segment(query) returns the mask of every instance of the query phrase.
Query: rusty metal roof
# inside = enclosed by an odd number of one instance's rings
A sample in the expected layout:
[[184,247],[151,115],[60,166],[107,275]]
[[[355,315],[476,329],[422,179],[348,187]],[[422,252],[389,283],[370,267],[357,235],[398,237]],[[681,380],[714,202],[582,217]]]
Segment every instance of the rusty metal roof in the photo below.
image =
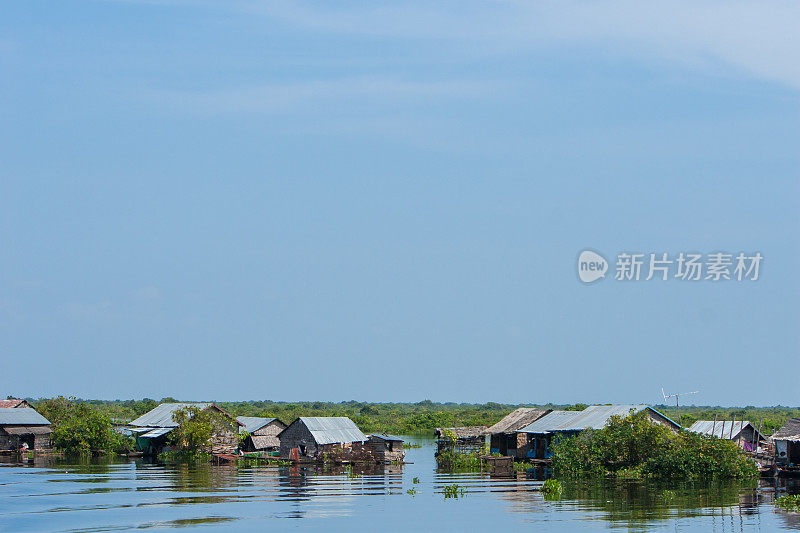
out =
[[550,412],[550,409],[518,408],[510,413],[498,422],[487,429],[486,433],[490,434],[511,433],[517,432],[540,418]]
[[0,408],[16,408],[20,406],[20,404],[27,403],[24,399],[2,399],[0,402]]
[[51,423],[33,408],[0,408],[0,425],[16,425],[25,426],[48,425]]
[[367,436],[363,434],[353,421],[347,417],[300,417],[299,420],[307,427],[318,444],[346,443],[357,442],[364,442],[368,440]]

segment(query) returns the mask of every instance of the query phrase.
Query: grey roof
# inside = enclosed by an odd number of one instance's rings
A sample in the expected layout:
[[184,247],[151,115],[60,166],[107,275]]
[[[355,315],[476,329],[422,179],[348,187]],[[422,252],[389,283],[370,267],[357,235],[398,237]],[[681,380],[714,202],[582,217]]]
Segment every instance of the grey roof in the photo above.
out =
[[577,411],[568,411],[554,410],[520,430],[521,432],[542,434],[560,430],[561,427],[566,425],[574,419],[581,412]]
[[252,417],[240,416],[235,419],[244,426],[239,428],[240,433],[246,432],[248,433],[252,433],[278,419],[274,418],[270,418]]
[[486,433],[490,434],[511,433],[517,432],[540,418],[549,412],[549,409],[522,408],[518,408],[510,413],[498,422],[487,429]]
[[800,441],[800,418],[790,418],[786,424],[773,434],[771,438],[774,440],[779,440]]
[[396,441],[403,442],[403,439],[401,437],[387,434],[373,434],[369,436],[381,439],[387,441]]
[[0,408],[0,425],[22,425],[27,426],[48,425],[51,423],[35,410],[32,408]]
[[299,419],[308,428],[317,444],[347,443],[352,442],[363,442],[369,439],[363,434],[352,420],[347,417],[300,417]]
[[[727,421],[697,420],[688,430],[695,433],[708,435],[712,435],[719,438],[728,439],[736,439],[744,428],[753,425],[748,421]],[[756,431],[754,426],[752,430]]]
[[159,427],[176,427],[178,426],[173,417],[175,412],[181,409],[191,406],[195,406],[203,410],[214,404],[210,403],[164,403],[135,419],[128,425],[132,426],[158,428]]
[[582,411],[553,411],[520,431],[528,433],[546,433],[556,431],[581,431],[587,429],[602,429],[614,415],[625,417],[633,413],[638,413],[645,410],[649,410],[663,418],[674,428],[681,427],[662,414],[647,405],[640,404],[638,405],[598,405],[590,406]]

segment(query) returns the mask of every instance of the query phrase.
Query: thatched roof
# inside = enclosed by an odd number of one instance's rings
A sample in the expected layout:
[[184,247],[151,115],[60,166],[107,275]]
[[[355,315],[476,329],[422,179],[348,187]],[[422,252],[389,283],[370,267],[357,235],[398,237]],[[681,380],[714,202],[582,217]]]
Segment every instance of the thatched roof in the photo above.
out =
[[777,440],[800,441],[800,418],[793,418],[788,420],[786,424],[772,435],[772,440]]
[[479,437],[486,434],[487,426],[463,426],[465,427],[436,428],[435,433],[436,437],[443,437],[445,431],[450,431],[454,433],[458,439],[466,439]]
[[512,412],[495,424],[489,427],[486,431],[489,434],[514,433],[522,429],[551,411],[548,409],[522,408],[518,408]]

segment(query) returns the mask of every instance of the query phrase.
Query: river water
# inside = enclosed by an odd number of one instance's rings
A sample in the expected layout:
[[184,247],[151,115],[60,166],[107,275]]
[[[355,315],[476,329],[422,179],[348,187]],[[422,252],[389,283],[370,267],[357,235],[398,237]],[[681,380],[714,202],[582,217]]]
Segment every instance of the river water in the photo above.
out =
[[[785,490],[797,492],[798,487],[766,482],[707,484],[644,484],[636,482],[568,483],[560,499],[549,501],[537,489],[539,483],[521,476],[506,476],[477,473],[450,474],[436,473],[433,441],[410,437],[409,441],[423,443],[423,448],[409,449],[405,459],[413,464],[366,471],[343,469],[301,469],[288,467],[166,466],[139,461],[76,464],[62,460],[38,460],[32,464],[0,463],[0,531],[55,531],[90,532],[147,529],[199,528],[217,531],[311,530],[322,531],[524,531],[578,531],[765,532],[800,529],[800,516],[776,508],[773,497]],[[444,486],[459,484],[456,498],[444,498]]]

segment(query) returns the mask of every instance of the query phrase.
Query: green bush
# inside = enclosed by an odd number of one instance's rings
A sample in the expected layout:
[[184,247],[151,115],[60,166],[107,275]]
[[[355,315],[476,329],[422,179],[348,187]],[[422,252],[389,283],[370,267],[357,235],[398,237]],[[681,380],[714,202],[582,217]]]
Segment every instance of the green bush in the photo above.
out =
[[757,475],[757,468],[734,443],[713,437],[686,432],[675,435],[665,427],[652,422],[643,412],[626,417],[612,417],[606,427],[600,430],[586,430],[576,437],[555,439],[553,445],[553,470],[556,477],[608,476],[631,478],[636,477],[669,478],[739,478]]
[[108,417],[95,409],[87,403],[76,401],[72,398],[57,397],[39,402],[36,409],[51,422],[53,447],[70,455],[83,455],[114,452],[123,453],[134,448],[132,438],[123,435],[114,430]]

